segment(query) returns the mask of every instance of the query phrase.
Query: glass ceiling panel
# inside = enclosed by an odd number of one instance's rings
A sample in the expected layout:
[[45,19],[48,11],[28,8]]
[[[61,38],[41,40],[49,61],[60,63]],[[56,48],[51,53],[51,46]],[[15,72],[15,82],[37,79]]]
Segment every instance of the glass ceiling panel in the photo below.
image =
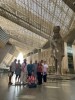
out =
[[7,2],[7,4],[10,3],[6,1],[11,1],[13,2],[9,5],[11,6],[14,1],[16,1],[16,7],[17,5],[16,9],[14,8],[16,10],[18,11],[19,10],[24,17],[25,18],[27,19],[28,18],[29,23],[31,20],[32,26],[33,24],[36,28],[40,29],[38,28],[41,27],[41,30],[46,33],[49,34],[51,29],[50,28],[50,22],[54,24],[55,25],[63,26],[61,27],[62,31],[63,30],[63,33],[64,35],[64,31],[63,29],[64,29],[63,27],[65,27],[65,31],[66,30],[68,30],[72,22],[71,23],[71,19],[73,19],[73,15],[74,13],[62,0],[3,0],[3,2]]
[[[72,19],[73,11],[61,0],[27,0],[29,1],[25,0],[17,0],[17,3],[23,1],[25,1],[26,6],[29,2],[29,7],[30,9],[29,10],[36,15],[40,17],[41,15],[41,18],[47,20],[45,21],[50,21],[56,25],[64,26],[61,28],[64,29],[63,27],[65,26],[65,28],[69,28],[68,27],[70,23],[71,17]],[[52,19],[53,17],[53,21]]]

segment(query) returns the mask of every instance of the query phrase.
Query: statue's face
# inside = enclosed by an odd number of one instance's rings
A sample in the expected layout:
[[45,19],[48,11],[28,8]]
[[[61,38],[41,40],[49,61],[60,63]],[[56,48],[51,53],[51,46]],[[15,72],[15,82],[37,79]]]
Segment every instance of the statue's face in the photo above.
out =
[[53,30],[54,34],[58,34],[60,31],[60,26],[55,26]]

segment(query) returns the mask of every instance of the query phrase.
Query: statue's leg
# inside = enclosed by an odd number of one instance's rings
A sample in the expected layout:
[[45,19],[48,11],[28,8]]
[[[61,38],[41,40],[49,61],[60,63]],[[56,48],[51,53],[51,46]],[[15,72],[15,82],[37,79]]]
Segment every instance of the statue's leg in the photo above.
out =
[[58,74],[63,74],[61,72],[62,62],[61,58],[59,59],[58,60],[58,64],[57,62],[58,66],[57,64],[58,68],[57,67],[58,70]]

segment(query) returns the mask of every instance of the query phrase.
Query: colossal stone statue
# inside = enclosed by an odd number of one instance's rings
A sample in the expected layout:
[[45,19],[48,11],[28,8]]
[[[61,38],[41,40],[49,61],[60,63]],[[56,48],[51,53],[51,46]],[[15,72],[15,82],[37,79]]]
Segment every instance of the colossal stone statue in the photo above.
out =
[[61,74],[62,61],[64,54],[64,42],[60,34],[60,26],[55,26],[53,30],[54,33],[53,38],[53,46],[52,47],[54,51],[54,58],[55,62],[56,72],[60,73]]

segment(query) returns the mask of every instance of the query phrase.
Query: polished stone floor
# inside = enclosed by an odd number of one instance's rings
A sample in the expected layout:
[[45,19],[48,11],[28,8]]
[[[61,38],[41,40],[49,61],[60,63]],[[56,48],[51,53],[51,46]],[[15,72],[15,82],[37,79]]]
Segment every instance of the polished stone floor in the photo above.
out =
[[53,82],[51,81],[44,85],[40,86],[36,87],[38,88],[32,89],[27,88],[29,87],[23,86],[8,86],[8,76],[6,75],[1,75],[0,78],[0,100],[75,100],[75,82],[74,80],[60,81]]

